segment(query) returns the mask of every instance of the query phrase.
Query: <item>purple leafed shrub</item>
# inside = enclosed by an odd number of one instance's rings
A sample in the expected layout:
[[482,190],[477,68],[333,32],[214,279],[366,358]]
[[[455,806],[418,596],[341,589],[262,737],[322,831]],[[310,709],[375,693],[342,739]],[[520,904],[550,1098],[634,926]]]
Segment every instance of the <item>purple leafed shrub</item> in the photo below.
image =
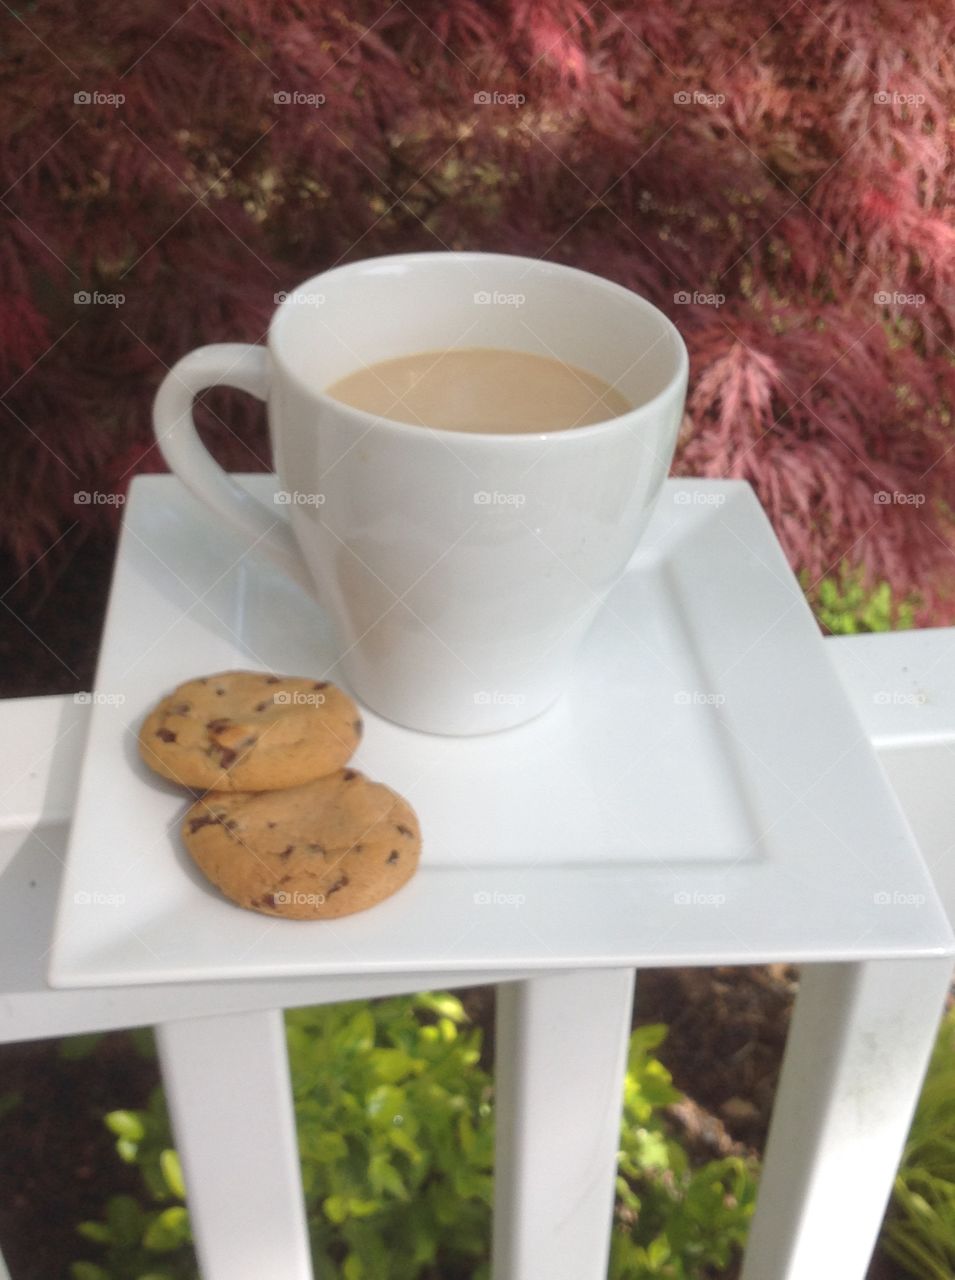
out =
[[[953,448],[955,261],[949,123],[955,109],[951,8],[934,2],[798,3],[775,16],[756,0],[647,0],[642,5],[548,1],[308,4],[301,0],[208,0],[127,6],[49,0],[8,13],[0,118],[3,239],[0,243],[3,538],[26,565],[74,522],[107,520],[110,504],[76,506],[75,491],[121,492],[134,472],[161,466],[148,432],[149,401],[165,368],[194,344],[262,337],[277,292],[337,261],[414,248],[482,248],[549,257],[607,275],[647,295],[675,319],[691,348],[692,382],[677,471],[746,478],[756,486],[793,563],[815,581],[843,559],[924,598],[923,616],[951,619]],[[226,465],[253,470],[269,462],[261,410],[235,393],[212,392],[201,411],[208,441]]]

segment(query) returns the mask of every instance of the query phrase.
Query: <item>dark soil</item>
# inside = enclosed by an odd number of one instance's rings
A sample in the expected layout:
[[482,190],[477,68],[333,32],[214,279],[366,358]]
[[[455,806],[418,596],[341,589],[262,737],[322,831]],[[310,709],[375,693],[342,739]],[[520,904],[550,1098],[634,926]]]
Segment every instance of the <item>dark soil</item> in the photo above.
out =
[[673,1075],[675,1085],[690,1098],[697,1109],[696,1121],[701,1125],[700,1154],[707,1159],[732,1147],[760,1153],[763,1149],[798,979],[795,970],[782,965],[754,968],[684,969],[647,970],[638,975],[636,1021],[665,1023],[670,1030],[660,1055]]
[[[108,1035],[90,1058],[64,1061],[55,1042],[0,1046],[0,1096],[18,1094],[21,1100],[0,1122],[0,1245],[14,1280],[67,1280],[69,1262],[88,1253],[75,1234],[75,1223],[99,1215],[109,1194],[140,1191],[138,1173],[121,1164],[101,1117],[112,1108],[143,1106],[158,1077],[155,1062],[144,1059],[124,1034]],[[674,1128],[693,1156],[702,1160],[730,1152],[762,1153],[796,985],[796,973],[782,965],[767,968],[651,970],[639,974],[635,1022],[664,1022],[671,1030],[660,1054],[687,1100],[670,1110]],[[0,564],[0,697],[74,692],[91,688],[113,557],[113,538],[76,530],[26,575],[10,562]],[[486,988],[466,992],[467,1009],[485,1031],[487,1065],[493,1062],[493,990]],[[877,1256],[868,1280],[904,1280],[904,1272]]]
[[0,1046],[0,1096],[18,1094],[20,1101],[0,1122],[0,1243],[12,1280],[68,1280],[70,1261],[89,1255],[89,1247],[76,1236],[76,1224],[88,1218],[101,1218],[107,1196],[124,1192],[139,1196],[143,1187],[137,1170],[122,1163],[115,1153],[115,1140],[103,1125],[103,1115],[121,1106],[143,1107],[159,1078],[156,1063],[140,1056],[124,1033],[106,1036],[91,1056],[77,1061],[64,1060],[55,1041]]

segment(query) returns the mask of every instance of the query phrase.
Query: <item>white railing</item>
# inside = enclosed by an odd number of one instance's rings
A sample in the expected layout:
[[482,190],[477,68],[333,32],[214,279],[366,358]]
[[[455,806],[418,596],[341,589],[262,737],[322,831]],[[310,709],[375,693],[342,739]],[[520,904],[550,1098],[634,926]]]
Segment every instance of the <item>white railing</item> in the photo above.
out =
[[[170,1110],[189,1189],[189,1203],[203,1280],[311,1280],[281,1013],[284,1008],[464,984],[460,975],[436,973],[205,983],[102,990],[53,991],[45,983],[45,942],[49,935],[88,710],[67,697],[0,703],[0,1040],[13,1041],[138,1025],[155,1024]],[[804,965],[764,1166],[759,1202],[744,1266],[744,1280],[863,1280],[951,974],[951,958]],[[497,1154],[493,1255],[495,1280],[600,1280],[605,1274],[619,1108],[632,998],[633,971],[619,968],[532,976],[514,971],[467,975],[466,984],[498,983]],[[955,918],[955,629],[831,639],[828,650],[908,816],[950,918]]]

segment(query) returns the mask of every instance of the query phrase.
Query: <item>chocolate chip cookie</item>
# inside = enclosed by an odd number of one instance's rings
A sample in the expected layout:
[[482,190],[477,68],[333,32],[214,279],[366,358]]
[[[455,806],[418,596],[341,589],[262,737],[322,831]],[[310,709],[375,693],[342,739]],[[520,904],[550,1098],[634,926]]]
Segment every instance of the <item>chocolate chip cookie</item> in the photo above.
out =
[[350,768],[283,791],[252,793],[209,793],[190,808],[181,829],[187,851],[206,877],[237,905],[270,915],[296,919],[330,919],[361,911],[392,895],[410,879],[418,867],[421,845],[419,824],[412,808],[401,796]]
[[187,681],[159,703],[146,719],[139,734],[140,754],[147,765],[163,776],[195,790],[238,791],[270,791],[304,783],[334,772],[346,764],[360,741],[363,725],[355,702],[331,682],[250,671],[231,671]]

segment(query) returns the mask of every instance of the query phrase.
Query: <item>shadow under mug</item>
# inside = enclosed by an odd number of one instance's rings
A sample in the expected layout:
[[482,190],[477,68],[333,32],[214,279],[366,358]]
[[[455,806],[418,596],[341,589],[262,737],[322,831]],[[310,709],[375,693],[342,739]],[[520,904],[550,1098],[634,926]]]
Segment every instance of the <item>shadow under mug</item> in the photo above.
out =
[[[221,344],[196,349],[173,366],[156,395],[155,434],[168,465],[190,490],[316,597],[332,618],[340,656],[333,670],[312,673],[344,681],[369,708],[402,725],[432,733],[467,735],[496,731],[527,721],[551,705],[571,678],[574,654],[597,611],[634,551],[670,466],[684,407],[688,364],[685,345],[671,322],[653,305],[623,287],[577,269],[509,255],[441,252],[388,256],[341,266],[312,278],[283,300],[271,323],[267,345]],[[463,433],[404,424],[354,409],[330,398],[324,388],[359,368],[402,355],[458,347],[497,347],[532,352],[587,369],[620,391],[635,408],[606,422],[563,431],[528,434]],[[215,463],[198,439],[191,414],[194,395],[213,385],[232,385],[267,401],[274,465],[281,486],[272,510],[260,504]]]

